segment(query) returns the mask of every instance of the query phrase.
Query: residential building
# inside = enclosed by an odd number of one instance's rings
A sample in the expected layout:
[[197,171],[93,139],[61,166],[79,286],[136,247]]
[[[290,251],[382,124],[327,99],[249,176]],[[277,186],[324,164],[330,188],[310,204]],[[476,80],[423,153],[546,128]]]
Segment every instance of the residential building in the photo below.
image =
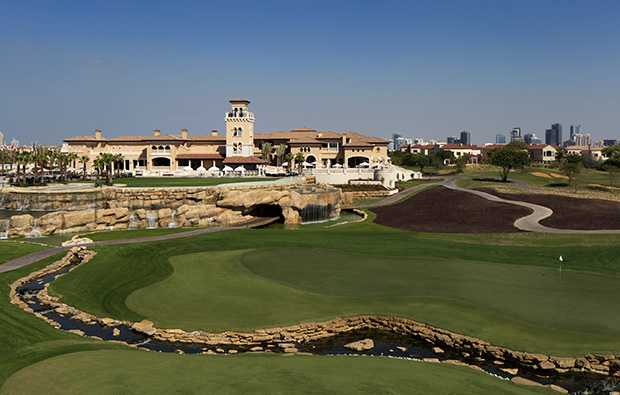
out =
[[441,150],[448,151],[452,152],[456,158],[463,156],[469,157],[468,164],[477,164],[481,158],[482,150],[481,148],[473,145],[466,145],[460,143],[456,144],[446,144],[440,147]]
[[530,145],[529,150],[530,155],[533,161],[538,163],[545,164],[549,164],[555,160],[558,146],[546,144],[542,144],[540,145]]
[[574,145],[576,146],[570,146],[566,147],[566,154],[575,154],[580,155],[585,158],[589,157],[598,162],[607,158],[606,154],[605,156],[602,151],[604,147],[580,146]]
[[602,141],[602,145],[605,146],[612,146],[617,144],[618,142],[618,140],[614,139],[603,139]]
[[495,143],[498,144],[506,144],[506,136],[502,134],[497,134],[495,139]]
[[0,148],[4,147],[5,143],[4,145],[4,133],[0,132]]
[[455,136],[450,136],[446,138],[447,145],[448,144],[458,144],[460,142],[458,138]]

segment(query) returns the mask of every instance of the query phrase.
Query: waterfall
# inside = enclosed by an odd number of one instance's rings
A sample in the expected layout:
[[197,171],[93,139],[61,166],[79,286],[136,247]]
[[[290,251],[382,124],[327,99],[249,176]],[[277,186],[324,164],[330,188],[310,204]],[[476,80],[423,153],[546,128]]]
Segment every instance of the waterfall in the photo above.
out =
[[8,237],[10,226],[10,218],[8,218],[6,224],[6,228],[4,232],[0,231],[0,239],[7,239]]
[[132,214],[129,214],[128,219],[128,225],[127,229],[129,230],[138,228],[137,227],[137,224],[135,218],[136,217]]
[[37,229],[37,223],[38,219],[36,218],[35,217],[34,222],[33,229],[30,231],[27,237],[31,238],[38,237],[42,237],[42,236],[41,232]]
[[300,215],[303,222],[312,222],[322,220],[327,218],[333,209],[331,204],[326,205],[308,205],[300,210]]
[[175,224],[174,218],[176,211],[172,211],[171,215],[171,219],[169,225],[168,223],[168,228],[175,228],[176,226],[176,222]]
[[156,224],[157,218],[157,213],[155,212],[147,212],[146,215],[148,223],[147,224],[147,229],[152,229],[157,227],[157,222]]

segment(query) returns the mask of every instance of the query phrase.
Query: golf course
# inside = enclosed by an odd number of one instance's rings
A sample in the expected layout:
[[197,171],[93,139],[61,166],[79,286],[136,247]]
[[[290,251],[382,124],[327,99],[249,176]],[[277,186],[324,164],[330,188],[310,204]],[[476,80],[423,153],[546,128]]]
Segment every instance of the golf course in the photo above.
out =
[[[364,315],[377,315],[406,318],[515,350],[564,357],[578,357],[588,354],[620,354],[620,319],[620,235],[504,233],[483,234],[413,232],[375,224],[376,214],[369,210],[367,220],[333,227],[237,229],[169,240],[91,247],[98,255],[50,284],[49,293],[68,305],[97,316],[132,321],[151,320],[155,327],[209,332],[246,331]],[[243,353],[235,355],[182,355],[155,353],[61,331],[10,303],[6,295],[0,305],[0,393],[203,393],[287,393],[292,388],[301,393],[409,393],[508,394],[557,393],[548,388],[519,385],[464,366],[375,357],[296,355],[265,353]],[[1,263],[44,247],[2,240],[0,244]],[[12,282],[58,259],[60,255],[0,275],[0,283],[6,291]],[[147,236],[147,230],[106,233],[105,239]]]

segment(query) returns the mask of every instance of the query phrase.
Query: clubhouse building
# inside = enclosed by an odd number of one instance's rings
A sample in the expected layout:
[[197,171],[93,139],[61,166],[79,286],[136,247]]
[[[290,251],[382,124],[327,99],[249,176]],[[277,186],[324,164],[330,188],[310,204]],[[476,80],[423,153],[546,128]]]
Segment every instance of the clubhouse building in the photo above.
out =
[[[63,151],[89,157],[89,164],[101,153],[121,154],[123,158],[120,169],[138,175],[182,175],[194,172],[207,172],[211,169],[222,169],[226,168],[247,171],[254,175],[267,165],[282,163],[282,157],[276,157],[276,148],[283,144],[291,154],[303,153],[305,167],[332,168],[378,167],[388,163],[388,141],[351,132],[340,134],[328,131],[318,131],[304,127],[288,131],[278,131],[266,134],[256,133],[254,128],[255,116],[248,109],[249,101],[242,99],[230,100],[231,110],[225,114],[226,131],[224,136],[218,135],[217,129],[206,135],[192,135],[184,128],[180,134],[162,134],[159,130],[155,130],[153,136],[125,136],[110,138],[103,138],[101,130],[96,130],[94,136],[81,136],[65,139]],[[264,157],[262,150],[263,143],[270,143],[273,150]]]

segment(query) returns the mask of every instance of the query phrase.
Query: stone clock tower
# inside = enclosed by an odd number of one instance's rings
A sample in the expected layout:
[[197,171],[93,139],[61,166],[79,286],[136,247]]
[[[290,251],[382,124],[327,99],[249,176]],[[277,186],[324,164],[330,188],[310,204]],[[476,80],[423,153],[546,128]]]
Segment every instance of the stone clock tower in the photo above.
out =
[[252,157],[254,152],[254,142],[253,138],[254,132],[253,128],[255,119],[254,114],[248,111],[249,101],[242,99],[229,100],[232,106],[232,111],[226,113],[225,122],[226,120],[226,157],[237,156]]

